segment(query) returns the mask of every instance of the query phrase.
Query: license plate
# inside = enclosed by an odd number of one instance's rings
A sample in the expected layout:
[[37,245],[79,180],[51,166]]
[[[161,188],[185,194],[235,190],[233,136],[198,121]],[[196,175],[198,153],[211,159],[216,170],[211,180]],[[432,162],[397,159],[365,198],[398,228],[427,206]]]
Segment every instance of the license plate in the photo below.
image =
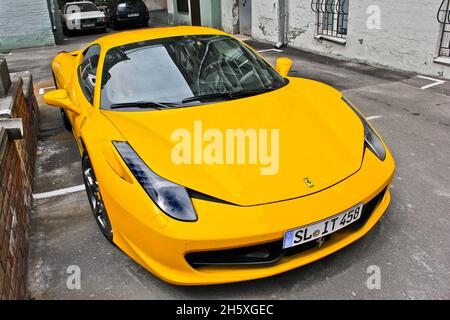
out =
[[128,14],[128,17],[135,17],[139,16],[139,13],[131,13],[133,14]]
[[82,27],[84,28],[95,27],[95,24],[83,24]]
[[361,203],[343,212],[331,217],[312,224],[287,231],[284,236],[283,248],[288,248],[303,244],[320,238],[330,234],[339,230],[357,221],[361,216],[363,204]]

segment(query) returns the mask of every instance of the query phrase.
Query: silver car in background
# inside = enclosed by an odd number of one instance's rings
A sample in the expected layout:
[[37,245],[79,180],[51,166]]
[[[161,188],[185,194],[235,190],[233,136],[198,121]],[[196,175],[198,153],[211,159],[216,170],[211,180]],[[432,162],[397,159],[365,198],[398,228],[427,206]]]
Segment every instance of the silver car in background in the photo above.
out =
[[106,32],[106,21],[105,14],[93,3],[89,1],[78,1],[74,2],[70,2],[66,3],[60,11],[61,21],[63,26],[63,30],[65,34],[69,34],[75,31],[90,30],[98,30],[103,33]]

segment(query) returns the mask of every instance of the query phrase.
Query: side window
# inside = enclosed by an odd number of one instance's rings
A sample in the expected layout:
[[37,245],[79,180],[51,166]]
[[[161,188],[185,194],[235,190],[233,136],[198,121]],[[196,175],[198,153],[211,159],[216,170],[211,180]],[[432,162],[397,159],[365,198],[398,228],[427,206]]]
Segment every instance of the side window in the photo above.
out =
[[87,99],[91,104],[93,103],[95,83],[96,81],[96,76],[99,59],[100,53],[100,45],[94,45],[85,51],[84,57],[81,63],[78,68],[78,73],[80,85]]

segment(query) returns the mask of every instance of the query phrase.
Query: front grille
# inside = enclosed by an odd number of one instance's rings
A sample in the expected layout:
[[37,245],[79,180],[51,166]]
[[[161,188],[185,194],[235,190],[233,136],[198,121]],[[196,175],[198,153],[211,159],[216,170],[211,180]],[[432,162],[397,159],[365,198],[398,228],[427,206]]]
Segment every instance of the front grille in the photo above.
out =
[[[383,198],[387,188],[385,188],[371,200],[364,205],[360,219],[348,226],[349,229],[356,230],[362,228],[368,220],[375,209],[379,204],[382,199]],[[347,229],[346,227],[342,230]]]
[[245,265],[254,264],[267,264],[276,262],[281,258],[282,250],[282,240],[268,243],[252,246],[224,250],[190,253],[186,255],[186,259],[190,265],[197,267],[207,265],[232,265],[247,264]]
[[[188,253],[185,257],[186,260],[192,267],[197,268],[204,266],[209,266],[213,265],[217,266],[246,265],[265,265],[275,263],[285,256],[292,256],[317,247],[316,241],[311,241],[304,244],[293,247],[287,249],[283,249],[283,240],[279,240],[268,243],[231,249],[213,251],[197,252]],[[386,192],[386,187],[371,200],[364,205],[361,215],[359,220],[325,238],[325,242],[335,235],[348,230],[354,231],[360,229],[368,220]]]
[[81,22],[83,24],[95,24],[97,22],[97,18],[89,18],[87,19],[82,19]]

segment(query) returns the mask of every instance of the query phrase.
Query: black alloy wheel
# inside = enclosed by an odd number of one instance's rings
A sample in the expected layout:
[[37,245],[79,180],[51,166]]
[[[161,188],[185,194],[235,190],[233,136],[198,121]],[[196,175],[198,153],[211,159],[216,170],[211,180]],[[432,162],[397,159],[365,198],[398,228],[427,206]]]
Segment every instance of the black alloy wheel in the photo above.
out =
[[113,237],[113,233],[109,218],[101,196],[97,180],[96,179],[95,174],[90,161],[89,155],[85,152],[82,158],[82,167],[83,177],[84,181],[89,202],[95,219],[102,233],[108,241],[112,242]]

